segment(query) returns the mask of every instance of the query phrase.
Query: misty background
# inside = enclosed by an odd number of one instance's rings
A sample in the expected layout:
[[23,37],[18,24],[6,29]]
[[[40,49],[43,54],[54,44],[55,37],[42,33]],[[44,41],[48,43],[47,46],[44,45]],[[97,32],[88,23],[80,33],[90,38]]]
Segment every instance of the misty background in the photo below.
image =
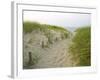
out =
[[23,18],[24,18],[23,21],[31,21],[38,22],[42,24],[47,24],[59,26],[66,28],[71,31],[74,31],[76,28],[81,27],[90,26],[91,24],[91,14],[86,14],[82,13],[84,14],[80,13],[82,14],[78,13],[66,13],[52,12],[47,12],[33,11],[24,11]]

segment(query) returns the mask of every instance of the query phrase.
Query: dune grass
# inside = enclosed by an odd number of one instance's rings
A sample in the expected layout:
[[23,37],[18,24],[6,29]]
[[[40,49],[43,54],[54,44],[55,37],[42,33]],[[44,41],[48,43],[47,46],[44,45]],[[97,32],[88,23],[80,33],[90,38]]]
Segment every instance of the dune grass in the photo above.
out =
[[[58,26],[46,24],[41,24],[37,22],[33,22],[27,21],[25,22],[23,22],[23,32],[25,37],[27,33],[28,34],[33,34],[32,39],[28,39],[30,40],[25,44],[31,45],[31,44],[36,42],[36,43],[38,42],[34,40],[35,36],[34,38],[34,35],[39,34],[38,38],[39,37],[43,36],[43,39],[40,40],[43,40],[39,42],[40,43],[36,45],[39,45],[41,49],[45,49],[50,48],[50,46],[54,44],[56,42],[60,40],[60,38],[65,39],[68,37],[69,33],[69,31],[68,30]],[[33,52],[26,53],[30,55],[26,56],[23,57],[28,57],[29,59],[25,64],[24,68],[27,69],[29,69],[37,63],[38,63],[38,62],[40,59],[41,58],[36,55],[38,54],[36,50],[35,52],[33,48]],[[26,50],[28,50],[26,48],[28,48],[28,46],[25,47]],[[26,54],[25,52],[24,54]],[[34,33],[31,33],[32,32]],[[60,33],[62,34],[59,34]],[[59,36],[61,37],[58,37]]]
[[[37,22],[27,22],[29,21],[23,23],[23,32],[27,34],[28,33],[30,33],[35,30],[35,31],[39,31],[42,32],[48,39],[48,41],[51,45],[53,43],[52,40],[52,39],[54,35],[52,32],[52,30],[56,32],[60,32],[61,34],[61,38],[64,39],[62,38],[67,38],[70,32],[66,29],[62,27],[53,25],[45,24],[41,24]],[[56,38],[55,42],[57,40]]]
[[64,28],[63,28],[60,26],[51,25],[47,24],[41,24],[37,22],[33,22],[27,21],[23,23],[23,31],[26,33],[30,32],[37,29],[42,29],[43,31],[47,30],[51,30],[60,31],[66,33],[70,32]]
[[40,28],[42,26],[38,23],[36,22],[32,22],[26,21],[28,22],[24,22],[23,25],[23,30],[25,33],[29,33],[33,31],[34,30],[36,30]]
[[90,51],[91,43],[90,39],[91,41],[90,37],[91,39],[91,33],[89,25],[88,27],[78,28],[76,31],[76,33],[73,39],[73,43],[70,48],[70,52],[71,52],[73,56],[73,60],[76,61],[78,61],[77,66],[90,66],[91,64],[91,59],[90,61],[91,57],[91,49]]

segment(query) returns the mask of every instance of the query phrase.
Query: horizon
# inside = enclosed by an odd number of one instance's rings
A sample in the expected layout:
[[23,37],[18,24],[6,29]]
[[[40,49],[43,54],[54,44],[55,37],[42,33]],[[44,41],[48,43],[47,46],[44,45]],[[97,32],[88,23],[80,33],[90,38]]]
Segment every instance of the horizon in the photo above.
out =
[[86,14],[72,13],[64,13],[50,12],[44,12],[30,11],[24,11],[23,20],[24,21],[39,22],[41,24],[47,24],[59,26],[66,28],[67,27],[77,27],[75,28],[80,27],[90,26],[91,24],[91,15],[90,14]]

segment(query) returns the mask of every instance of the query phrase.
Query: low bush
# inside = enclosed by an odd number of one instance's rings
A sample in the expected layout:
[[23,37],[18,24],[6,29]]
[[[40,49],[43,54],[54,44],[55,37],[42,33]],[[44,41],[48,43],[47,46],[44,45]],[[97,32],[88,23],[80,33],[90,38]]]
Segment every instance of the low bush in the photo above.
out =
[[91,34],[90,27],[84,27],[82,28],[78,28],[75,33],[76,33],[73,39],[73,43],[70,48],[70,52],[71,52],[73,56],[73,61],[75,61],[73,62],[78,61],[77,64],[79,66],[90,66],[91,64],[91,49],[90,51],[91,45]]

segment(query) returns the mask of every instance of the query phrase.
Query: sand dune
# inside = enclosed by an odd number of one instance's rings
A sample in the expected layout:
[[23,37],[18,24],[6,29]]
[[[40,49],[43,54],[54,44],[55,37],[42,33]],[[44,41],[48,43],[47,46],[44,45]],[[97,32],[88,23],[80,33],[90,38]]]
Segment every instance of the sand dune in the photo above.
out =
[[[73,35],[71,34],[70,33],[69,37],[62,40],[58,39],[60,40],[54,42],[53,44],[49,44],[49,47],[45,48],[41,48],[41,43],[40,45],[41,41],[42,41],[46,42],[47,40],[45,36],[44,37],[43,33],[39,32],[37,34],[34,32],[26,34],[24,36],[24,48],[25,46],[24,53],[24,58],[23,56],[24,61],[24,65],[26,65],[26,62],[27,64],[29,60],[28,53],[30,50],[32,53],[33,58],[35,54],[38,58],[38,61],[34,64],[30,66],[27,67],[30,68],[48,68],[61,67],[65,67],[74,66],[72,61],[71,59],[72,57],[70,53],[69,54],[69,49],[68,49],[72,43],[72,39]],[[29,42],[30,40],[30,44]],[[26,47],[27,45],[27,49]]]

